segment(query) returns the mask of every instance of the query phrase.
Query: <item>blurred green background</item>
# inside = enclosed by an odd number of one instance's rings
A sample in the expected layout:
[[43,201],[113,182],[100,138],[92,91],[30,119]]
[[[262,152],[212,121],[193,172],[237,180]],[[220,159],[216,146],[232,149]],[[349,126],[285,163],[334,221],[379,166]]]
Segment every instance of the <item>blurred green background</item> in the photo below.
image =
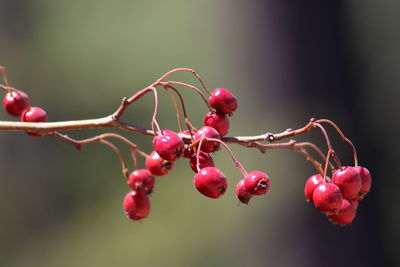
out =
[[[154,81],[167,71],[179,67],[188,67],[197,70],[210,88],[223,87],[230,89],[239,99],[239,108],[231,120],[230,135],[253,135],[303,126],[311,117],[330,118],[340,125],[359,150],[360,163],[370,169],[373,175],[373,190],[361,204],[353,226],[343,228],[332,224],[303,199],[303,184],[313,172],[312,166],[301,156],[287,151],[271,151],[264,155],[255,150],[232,146],[238,158],[248,170],[259,169],[266,171],[272,179],[271,191],[265,196],[252,199],[249,206],[237,205],[233,188],[241,176],[224,151],[215,155],[215,162],[230,180],[227,194],[219,200],[205,199],[192,185],[193,173],[185,160],[180,160],[168,176],[158,178],[155,191],[151,198],[152,212],[142,223],[132,223],[123,214],[122,201],[128,189],[120,172],[119,161],[109,148],[98,144],[90,145],[80,152],[62,142],[48,138],[32,138],[24,133],[0,132],[0,266],[291,266],[393,266],[400,264],[398,249],[400,231],[398,181],[399,174],[397,134],[399,130],[398,115],[400,48],[398,1],[272,1],[251,0],[247,1],[103,1],[0,0],[0,65],[7,66],[10,84],[30,94],[32,103],[46,109],[52,121],[94,118],[107,115],[114,111],[124,96],[130,96]],[[146,96],[125,114],[124,120],[149,128],[154,98]],[[207,109],[193,92],[183,89],[191,120],[199,127]],[[158,118],[162,128],[177,129],[174,112],[166,94],[160,92],[161,111]],[[334,145],[344,164],[352,164],[351,151],[332,133]],[[151,138],[125,133],[146,151],[151,152]],[[69,132],[75,138],[91,137],[102,130]],[[298,140],[311,140],[323,147],[321,136],[317,131]],[[174,79],[199,85],[189,74],[176,74]],[[0,120],[14,120],[4,112],[0,112]]]

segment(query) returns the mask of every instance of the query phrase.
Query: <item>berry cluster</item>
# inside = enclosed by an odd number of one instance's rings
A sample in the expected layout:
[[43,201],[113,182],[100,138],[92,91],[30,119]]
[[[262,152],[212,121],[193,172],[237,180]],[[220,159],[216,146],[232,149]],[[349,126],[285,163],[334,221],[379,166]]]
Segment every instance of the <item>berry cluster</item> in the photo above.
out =
[[364,167],[358,166],[354,167],[350,166],[345,166],[337,170],[333,173],[332,180],[328,177],[324,177],[320,174],[316,174],[308,178],[305,185],[304,191],[307,201],[313,203],[317,209],[326,214],[331,222],[336,224],[345,225],[350,224],[355,219],[358,206],[358,201],[362,200],[369,191],[371,187],[371,176],[369,171]]
[[[20,117],[22,122],[47,122],[48,120],[46,112],[42,108],[38,107],[30,107],[30,100],[27,94],[24,92],[8,86],[8,82],[5,73],[5,68],[0,65],[0,71],[2,71],[4,80],[5,82],[5,86],[1,86],[1,89],[7,90],[7,92],[3,99],[3,105],[6,110],[9,114],[13,116]],[[32,136],[41,136],[41,133],[31,132],[26,132]]]
[[[318,172],[307,180],[304,191],[307,201],[311,202],[333,222],[342,225],[348,225],[354,220],[359,201],[369,192],[371,185],[371,175],[367,169],[359,166],[355,147],[334,122],[324,119],[311,119],[309,123],[303,127],[295,130],[289,129],[277,134],[268,133],[256,136],[234,137],[227,137],[230,125],[229,117],[233,115],[238,106],[236,97],[227,89],[219,88],[209,91],[200,77],[194,70],[183,68],[170,71],[149,86],[139,91],[129,98],[124,98],[120,107],[112,115],[102,118],[89,120],[65,122],[54,124],[28,124],[18,122],[2,128],[8,130],[22,130],[33,136],[49,135],[81,149],[83,145],[99,142],[108,146],[116,153],[120,160],[123,174],[131,191],[124,197],[123,206],[129,219],[136,221],[147,217],[151,208],[149,195],[154,191],[155,176],[165,176],[173,169],[175,161],[184,158],[189,159],[188,164],[194,172],[194,186],[205,197],[216,199],[225,194],[228,185],[227,178],[220,169],[216,168],[212,155],[223,147],[230,155],[235,166],[239,168],[243,178],[239,180],[236,186],[236,196],[241,203],[248,204],[252,197],[266,194],[270,187],[270,178],[266,173],[258,170],[248,172],[236,158],[227,144],[233,143],[265,152],[270,149],[284,148],[304,155],[314,166]],[[31,107],[27,94],[9,86],[4,67],[0,66],[5,85],[0,84],[0,88],[7,92],[3,102],[5,108],[10,114],[21,118],[21,122],[48,122],[46,112],[38,107]],[[94,128],[118,128],[124,130],[153,136],[153,150],[149,155],[142,151],[130,140],[116,133],[106,133],[82,140],[76,140],[58,131],[63,130]],[[149,92],[154,93],[154,111],[151,123],[151,130],[121,121],[122,115],[126,108]],[[200,95],[208,109],[203,121],[204,125],[198,129],[194,127],[188,118],[184,101],[177,86],[191,89]],[[179,128],[178,132],[168,129],[161,129],[157,120],[159,87],[163,88],[170,96],[175,108]],[[343,167],[331,144],[330,139],[323,124],[327,124],[333,127],[343,140],[352,147],[354,159],[354,167]],[[306,133],[313,128],[319,128],[324,135],[328,151],[325,155],[317,146],[309,142],[297,142],[293,140],[286,142],[278,141]],[[190,84],[177,81],[164,81],[175,72],[189,72],[196,77],[208,95],[208,100],[202,91]],[[129,146],[135,168],[134,172],[129,173],[126,161],[117,146],[107,140],[109,138],[116,138]],[[145,169],[139,167],[138,155],[145,158]],[[181,109],[187,129],[182,128]],[[330,168],[332,179],[326,174]],[[179,105],[175,95],[177,95],[181,105]],[[322,162],[315,158],[316,154]]]
[[[216,167],[213,159],[210,153],[220,150],[220,145],[227,145],[220,139],[227,134],[229,130],[229,118],[237,108],[237,101],[234,95],[226,89],[222,88],[218,88],[212,92],[209,98],[209,104],[212,110],[207,113],[204,118],[204,126],[197,130],[192,126],[187,130],[177,133],[168,129],[161,130],[153,139],[153,146],[154,150],[150,155],[146,156],[146,170],[136,170],[129,176],[128,183],[131,187],[132,191],[127,194],[124,201],[124,205],[125,211],[130,219],[135,220],[145,218],[150,210],[150,203],[148,199],[148,194],[152,191],[154,184],[154,177],[151,175],[161,176],[166,175],[173,167],[175,161],[183,157],[189,159],[189,165],[195,173],[194,180],[194,184],[197,190],[206,197],[213,198],[219,198],[224,194],[227,188],[227,180],[224,174]],[[247,204],[252,196],[265,194],[269,190],[270,183],[268,175],[260,171],[255,171],[247,173],[237,160],[234,159],[244,175],[243,179],[239,181],[236,192],[238,197],[241,202]],[[185,136],[190,136],[185,142],[184,138]],[[139,179],[138,173],[142,174]],[[142,187],[148,188],[144,191]]]

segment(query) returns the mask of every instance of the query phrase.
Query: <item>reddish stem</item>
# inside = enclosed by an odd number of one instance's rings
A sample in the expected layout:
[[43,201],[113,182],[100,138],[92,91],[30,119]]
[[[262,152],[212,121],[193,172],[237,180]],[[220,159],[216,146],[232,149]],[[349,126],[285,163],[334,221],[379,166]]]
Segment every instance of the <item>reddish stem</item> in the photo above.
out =
[[329,152],[329,155],[332,155],[336,164],[338,168],[341,168],[341,164],[339,159],[333,149],[331,145],[331,143],[328,135],[324,127],[320,124],[316,122],[314,122],[314,126],[319,127],[322,132],[325,138]]
[[199,89],[192,85],[186,83],[175,81],[169,81],[165,82],[160,82],[155,84],[155,86],[160,85],[164,86],[167,85],[177,85],[189,88],[195,91],[200,95],[207,106],[210,112],[212,112],[213,111],[211,106],[210,105],[208,101],[204,96],[203,94]]
[[111,143],[103,139],[99,139],[98,141],[104,144],[105,144],[114,150],[118,156],[120,160],[122,167],[122,172],[125,178],[127,179],[129,178],[127,166],[125,161],[121,153],[117,147]]
[[172,70],[163,75],[156,83],[158,83],[160,82],[172,74],[177,72],[184,71],[189,72],[195,75],[195,76],[199,81],[206,92],[210,95],[211,95],[211,93],[207,88],[205,85],[205,84],[200,76],[197,72],[192,69],[186,68],[179,68]]
[[[178,90],[174,87],[170,85],[165,85],[165,87],[169,88],[175,91],[175,92],[178,96],[180,100],[182,107],[183,113],[185,118],[185,122],[187,126],[190,133],[191,138],[193,141],[193,137],[192,128],[194,128],[190,122],[188,118],[188,117],[184,101],[182,96]],[[181,131],[183,130],[181,129],[180,129]]]
[[322,123],[324,122],[329,124],[335,128],[335,129],[338,133],[342,139],[344,141],[348,143],[351,147],[353,152],[354,162],[355,166],[358,166],[358,161],[357,152],[355,147],[351,141],[346,137],[337,125],[333,122],[327,119],[321,119],[317,120],[318,123]]
[[174,96],[169,89],[169,87],[168,86],[164,86],[164,89],[167,91],[171,98],[173,102],[174,107],[176,112],[177,119],[180,132],[184,131],[183,130],[179,108],[177,104],[176,100]]
[[237,166],[240,170],[242,173],[245,178],[248,174],[244,167],[243,166],[236,158],[231,150],[228,145],[224,144],[226,143],[224,142],[219,139],[211,138],[207,138],[203,137],[202,139],[204,139],[207,141],[213,142],[217,142],[223,145],[224,147],[228,152],[234,162],[235,166]]
[[3,80],[5,84],[6,88],[7,86],[8,88],[9,84],[6,73],[6,68],[4,66],[0,66],[0,71],[2,72]]

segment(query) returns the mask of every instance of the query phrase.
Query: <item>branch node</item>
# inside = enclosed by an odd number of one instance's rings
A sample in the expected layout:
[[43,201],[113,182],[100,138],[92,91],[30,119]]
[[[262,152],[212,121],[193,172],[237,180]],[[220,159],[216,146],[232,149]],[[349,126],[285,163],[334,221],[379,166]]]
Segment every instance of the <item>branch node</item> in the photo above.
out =
[[275,140],[274,134],[268,132],[267,134],[266,132],[266,139],[265,137],[266,141],[270,142],[274,142]]

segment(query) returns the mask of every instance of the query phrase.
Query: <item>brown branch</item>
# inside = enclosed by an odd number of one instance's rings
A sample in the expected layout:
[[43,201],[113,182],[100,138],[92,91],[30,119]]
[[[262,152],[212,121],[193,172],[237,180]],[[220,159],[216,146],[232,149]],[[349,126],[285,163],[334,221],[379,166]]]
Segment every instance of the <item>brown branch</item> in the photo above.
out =
[[[144,135],[155,136],[156,134],[153,130],[125,122],[119,120],[119,116],[115,117],[115,113],[112,115],[95,119],[94,119],[54,122],[41,122],[37,123],[13,121],[0,121],[0,131],[24,131],[37,132],[47,134],[62,140],[66,141],[67,136],[59,133],[59,132],[64,131],[100,128],[116,128]],[[263,152],[269,149],[276,148],[291,148],[295,144],[294,140],[284,143],[280,143],[272,144],[272,142],[299,135],[306,133],[313,127],[314,120],[311,120],[308,124],[303,127],[296,130],[288,129],[282,132],[273,134],[269,132],[265,134],[253,136],[222,137],[221,140],[226,143],[242,145],[243,146],[256,148]],[[190,135],[182,135],[183,140],[190,143],[191,139]],[[121,106],[125,106],[126,101],[125,100]],[[270,142],[268,143],[260,143],[262,142]]]

